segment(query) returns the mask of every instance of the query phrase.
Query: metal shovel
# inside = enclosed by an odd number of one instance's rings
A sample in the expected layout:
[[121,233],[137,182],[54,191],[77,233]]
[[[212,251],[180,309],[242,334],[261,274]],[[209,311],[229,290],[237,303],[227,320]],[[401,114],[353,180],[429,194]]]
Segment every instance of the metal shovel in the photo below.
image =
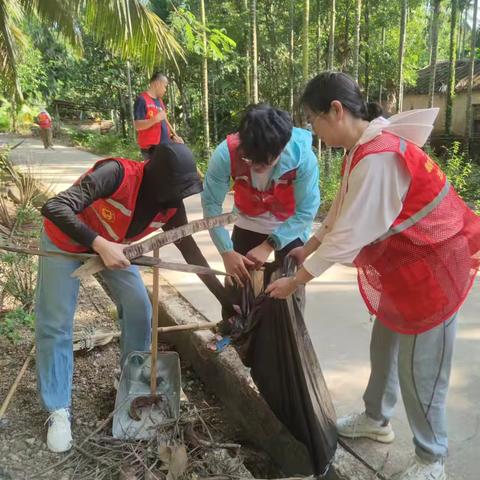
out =
[[[128,355],[123,367],[117,392],[112,430],[113,437],[119,439],[151,439],[156,433],[156,428],[162,424],[173,422],[178,418],[180,406],[181,380],[180,360],[177,352],[158,352],[158,332],[195,330],[212,328],[214,323],[180,325],[171,327],[158,328],[159,292],[159,268],[153,268],[153,285],[152,300],[153,306],[151,352],[133,352]],[[154,249],[154,258],[158,258],[158,249]]]

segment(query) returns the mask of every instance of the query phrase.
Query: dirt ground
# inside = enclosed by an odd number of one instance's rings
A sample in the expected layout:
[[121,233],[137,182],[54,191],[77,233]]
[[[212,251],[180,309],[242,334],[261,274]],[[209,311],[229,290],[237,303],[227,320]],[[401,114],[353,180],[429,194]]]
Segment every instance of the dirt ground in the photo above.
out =
[[[46,478],[57,480],[111,478],[123,478],[116,476],[101,476],[97,473],[81,474],[75,467],[75,458],[81,463],[82,455],[75,451],[76,457],[69,461],[69,470],[64,470],[62,464],[45,475],[40,475],[48,468],[65,459],[67,454],[55,454],[48,451],[45,441],[47,415],[41,408],[36,390],[35,366],[32,362],[21,382],[4,418],[0,422],[0,480],[16,480]],[[76,352],[73,385],[73,439],[85,437],[99,427],[113,410],[116,392],[114,386],[114,372],[118,365],[119,355],[118,341],[114,340],[111,344],[88,351]],[[228,412],[202,385],[187,366],[182,365],[182,387],[189,401],[200,411],[215,442],[232,442],[241,444],[240,454],[247,468],[258,478],[278,476],[265,454],[245,445],[241,430],[229,421]],[[109,330],[116,330],[115,307],[96,281],[93,279],[81,288],[75,324],[75,329],[91,326]],[[0,399],[4,399],[31,348],[33,337],[33,332],[24,332],[21,343],[14,345],[6,338],[0,338]],[[110,423],[100,432],[107,438],[110,434]]]

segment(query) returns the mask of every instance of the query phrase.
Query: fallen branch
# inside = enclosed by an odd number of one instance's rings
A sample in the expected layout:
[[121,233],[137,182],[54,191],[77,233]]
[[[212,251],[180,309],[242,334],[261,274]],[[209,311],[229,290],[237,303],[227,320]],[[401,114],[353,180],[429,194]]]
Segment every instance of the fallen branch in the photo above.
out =
[[35,348],[33,345],[25,361],[14,382],[10,388],[5,399],[2,404],[0,411],[0,419],[2,419],[15,392],[20,382],[28,367],[33,355]]

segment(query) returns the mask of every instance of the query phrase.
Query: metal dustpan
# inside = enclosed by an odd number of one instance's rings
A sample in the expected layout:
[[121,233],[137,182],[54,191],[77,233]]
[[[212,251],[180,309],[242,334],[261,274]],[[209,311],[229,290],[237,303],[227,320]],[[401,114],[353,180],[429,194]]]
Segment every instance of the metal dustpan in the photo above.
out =
[[[113,421],[112,434],[115,439],[148,439],[154,437],[158,426],[174,421],[179,417],[181,388],[181,372],[179,356],[176,352],[166,352],[158,353],[158,334],[164,332],[172,332],[202,330],[213,328],[216,323],[208,322],[199,322],[158,328],[159,292],[159,273],[158,266],[153,269],[152,318],[152,336],[150,352],[134,352],[130,353],[124,363],[117,392]],[[158,247],[154,251],[154,258],[158,261]]]
[[156,377],[157,381],[156,394],[159,400],[157,403],[145,406],[140,405],[139,420],[135,420],[131,415],[132,402],[150,396],[151,392],[150,378],[151,374],[151,363],[152,357],[149,352],[131,352],[125,361],[117,392],[112,430],[113,437],[119,439],[150,439],[156,434],[156,427],[170,421],[177,419],[179,415],[181,383],[181,373],[179,355],[175,352],[169,352],[159,353],[156,363]]
[[[113,437],[119,439],[146,439],[153,438],[156,433],[156,427],[178,418],[180,403],[181,375],[179,356],[176,352],[167,352],[158,354],[158,314],[159,292],[159,275],[158,268],[153,269],[153,288],[152,301],[153,302],[151,352],[134,352],[130,353],[124,363],[116,398],[112,432]],[[154,257],[158,260],[158,247],[154,252]]]

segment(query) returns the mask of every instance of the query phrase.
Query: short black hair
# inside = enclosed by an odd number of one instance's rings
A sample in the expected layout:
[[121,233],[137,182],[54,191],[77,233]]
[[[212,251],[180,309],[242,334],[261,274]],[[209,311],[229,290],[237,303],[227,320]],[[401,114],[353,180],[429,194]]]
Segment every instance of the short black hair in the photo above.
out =
[[321,73],[309,81],[301,97],[300,103],[316,113],[327,113],[331,107],[331,103],[335,100],[339,101],[354,117],[370,121],[382,115],[382,108],[377,102],[365,102],[358,83],[348,75],[342,72],[335,72],[327,71]]
[[266,103],[259,103],[247,107],[240,121],[239,130],[240,143],[239,147],[243,155],[254,163],[267,165],[277,158],[283,150],[290,139],[292,134],[293,123],[289,113],[275,108]]
[[161,73],[163,72],[155,71],[150,78],[149,82],[152,83],[156,81],[163,80],[168,80],[165,74]]

